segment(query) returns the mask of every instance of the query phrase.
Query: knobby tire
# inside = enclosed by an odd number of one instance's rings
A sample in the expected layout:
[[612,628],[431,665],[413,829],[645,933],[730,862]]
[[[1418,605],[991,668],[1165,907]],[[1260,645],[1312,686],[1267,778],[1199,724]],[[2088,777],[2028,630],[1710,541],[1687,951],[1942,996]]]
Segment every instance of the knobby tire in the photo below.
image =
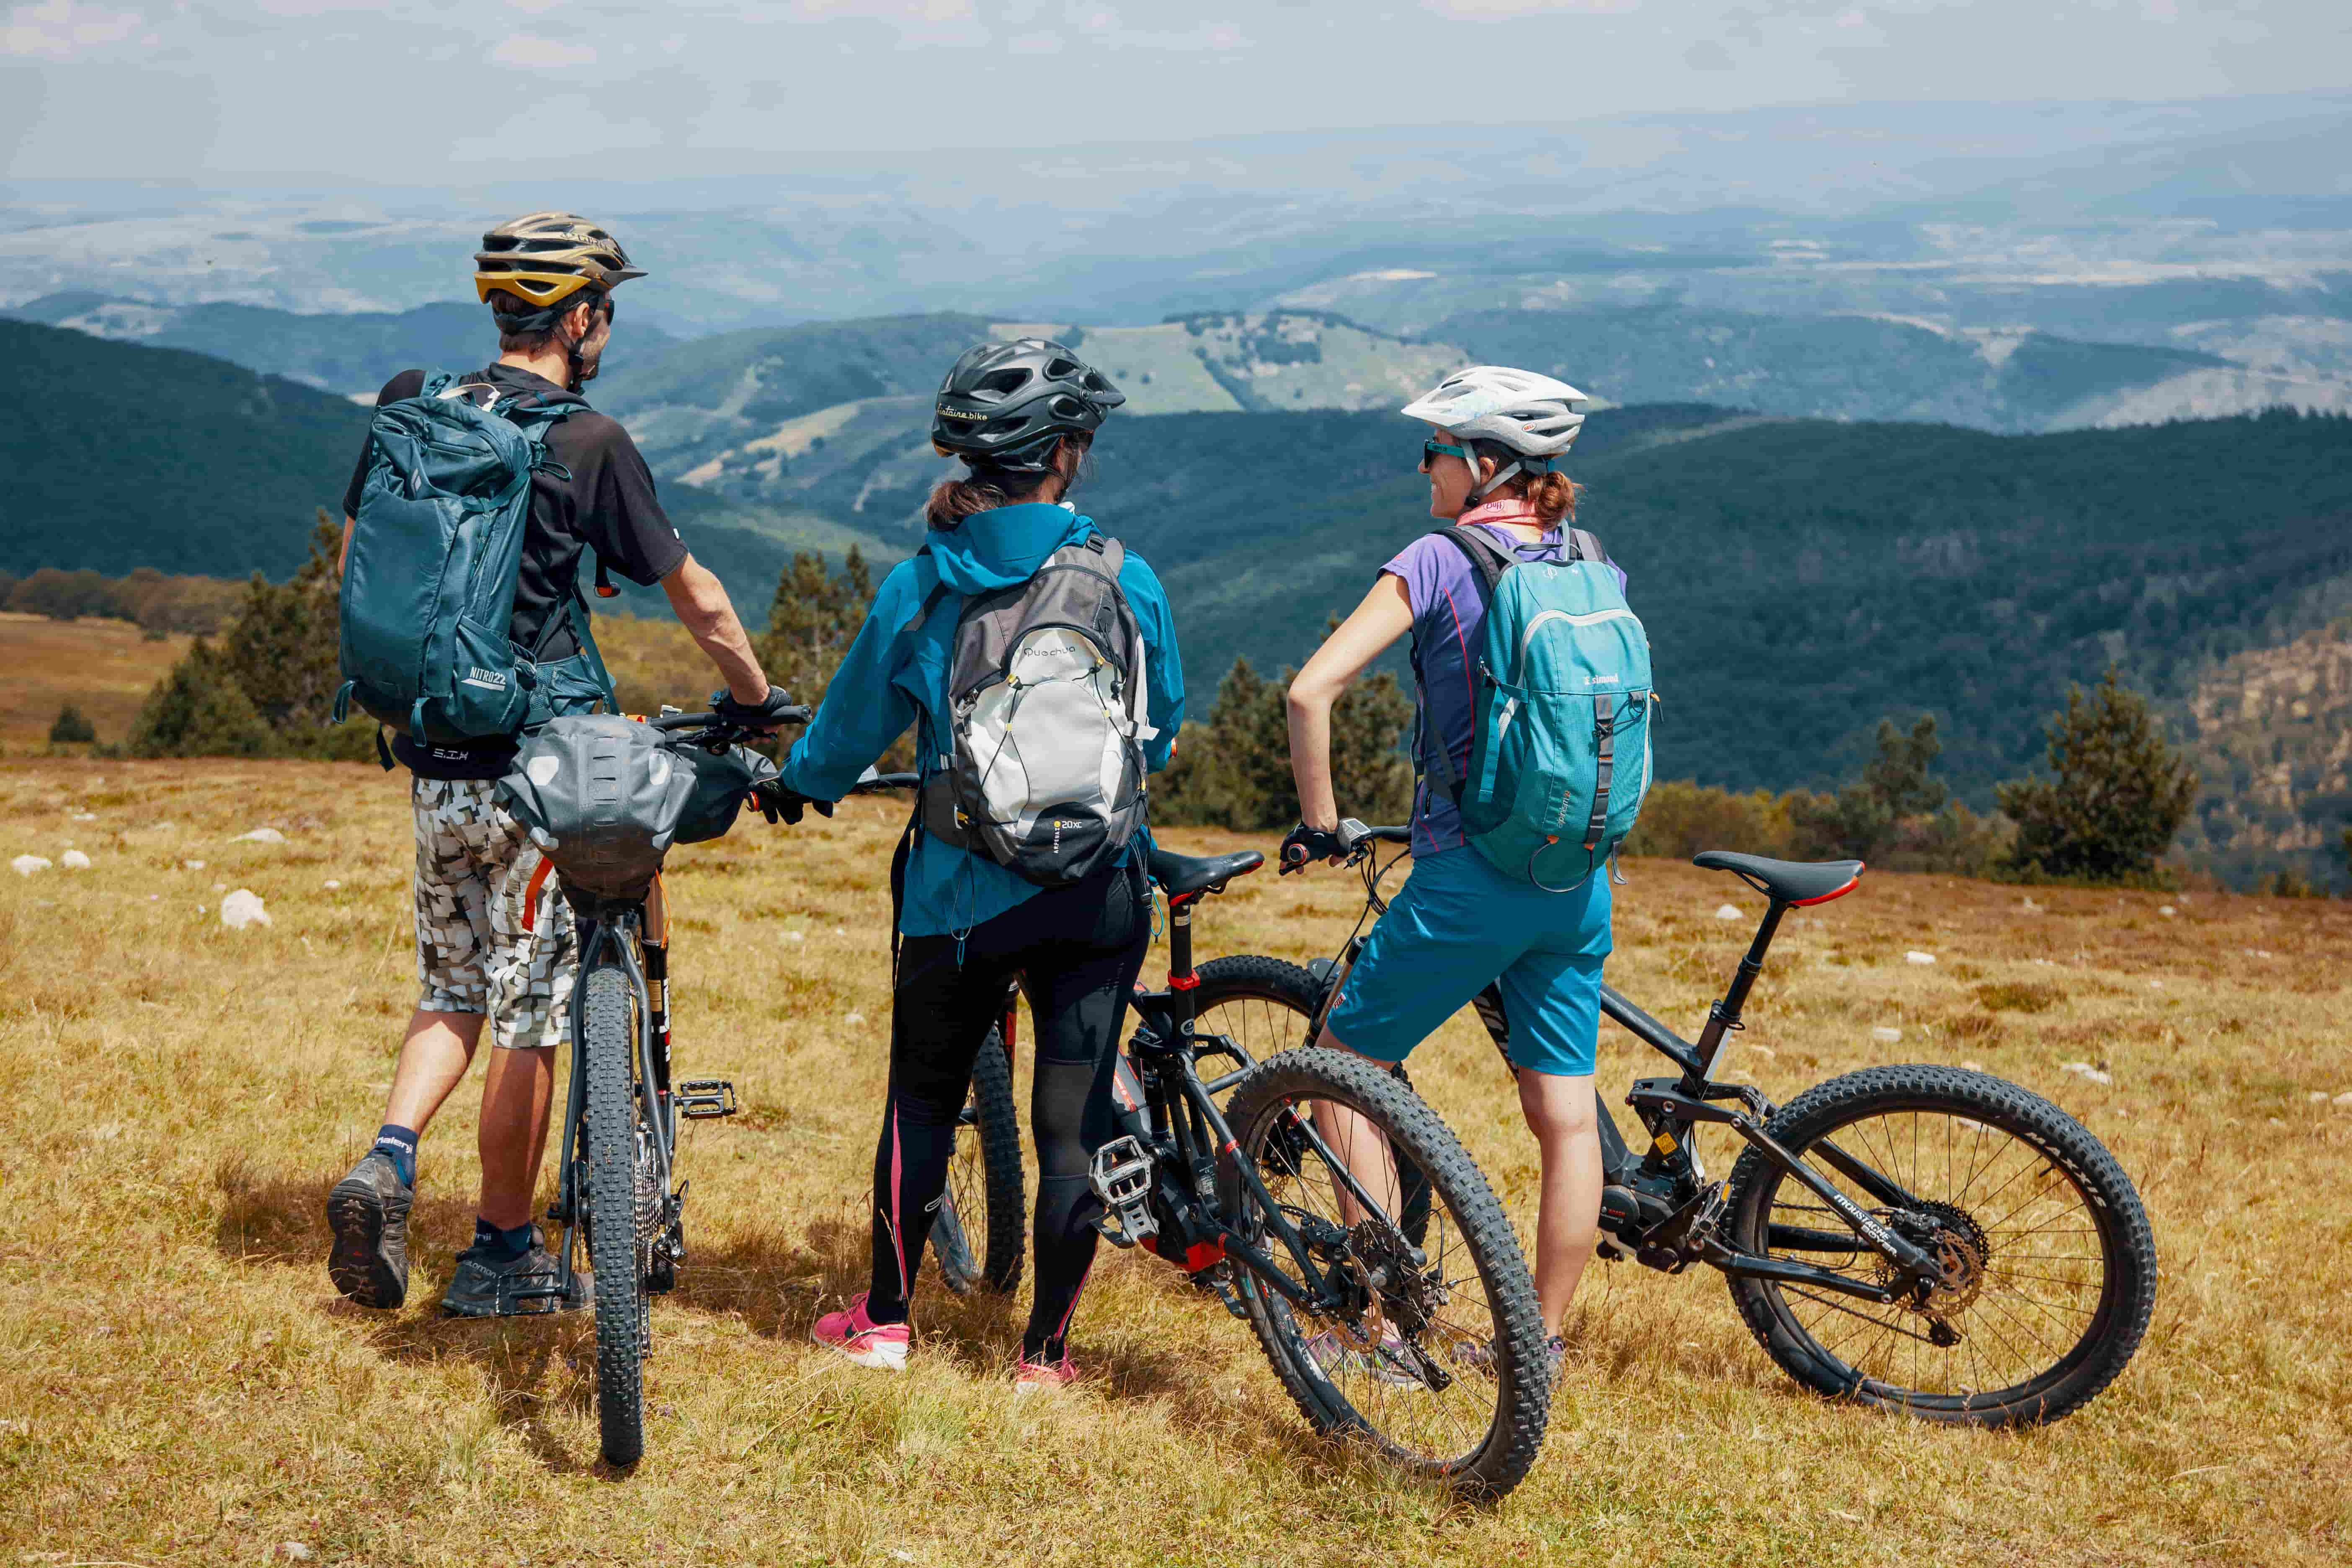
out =
[[605,963],[583,975],[586,1098],[583,1134],[589,1220],[589,1251],[593,1272],[598,1413],[603,1457],[614,1466],[632,1466],[643,1453],[644,1363],[649,1304],[639,1266],[652,1240],[637,1194],[638,1097],[635,1091],[635,1000],[627,973],[615,963]]

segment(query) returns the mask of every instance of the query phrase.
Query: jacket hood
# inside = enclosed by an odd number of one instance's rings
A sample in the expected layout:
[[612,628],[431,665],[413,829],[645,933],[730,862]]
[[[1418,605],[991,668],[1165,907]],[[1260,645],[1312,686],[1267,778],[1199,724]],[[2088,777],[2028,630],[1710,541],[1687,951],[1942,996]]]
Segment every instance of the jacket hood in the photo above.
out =
[[1025,582],[1055,550],[1084,539],[1092,530],[1092,521],[1058,503],[1024,503],[975,513],[951,529],[931,531],[926,546],[938,564],[940,582],[960,595],[973,595]]

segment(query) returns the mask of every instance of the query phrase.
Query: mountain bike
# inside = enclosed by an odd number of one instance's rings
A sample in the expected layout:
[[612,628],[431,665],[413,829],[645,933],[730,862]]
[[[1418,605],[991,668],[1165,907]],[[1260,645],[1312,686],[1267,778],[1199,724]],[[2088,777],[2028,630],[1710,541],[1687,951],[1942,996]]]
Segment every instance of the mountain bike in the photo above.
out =
[[[1265,863],[1255,850],[1196,858],[1155,849],[1149,868],[1169,900],[1170,967],[1165,988],[1135,995],[1136,1027],[1113,1073],[1118,1134],[1093,1155],[1091,1183],[1105,1212],[1097,1227],[1115,1247],[1144,1248],[1174,1266],[1252,1328],[1284,1389],[1316,1430],[1360,1442],[1407,1469],[1479,1498],[1501,1497],[1524,1477],[1540,1445],[1549,1408],[1549,1364],[1533,1285],[1503,1209],[1450,1130],[1411,1089],[1359,1058],[1305,1047],[1260,1062],[1241,1041],[1209,1028],[1212,966],[1193,967],[1191,922],[1198,904]],[[1316,1106],[1341,1106],[1363,1119],[1420,1173],[1422,1213],[1412,1236],[1318,1131]],[[1231,1068],[1204,1079],[1199,1064],[1223,1060]]]
[[[2025,1089],[1981,1072],[1928,1064],[1877,1066],[1836,1077],[1777,1107],[1754,1087],[1711,1078],[1788,910],[1827,903],[1858,886],[1862,861],[1797,863],[1710,849],[1694,863],[1736,875],[1769,900],[1765,916],[1696,1043],[1685,1040],[1611,985],[1601,986],[1601,1010],[1678,1069],[1674,1076],[1637,1079],[1626,1098],[1647,1140],[1636,1153],[1601,1101],[1603,1253],[1675,1275],[1700,1262],[1723,1273],[1744,1321],[1765,1353],[1804,1388],[1944,1423],[1991,1427],[2056,1421],[2091,1401],[2118,1375],[2137,1349],[2153,1312],[2158,1259],[2139,1194],[2110,1152],[2078,1121]],[[1349,822],[1341,829],[1347,861],[1363,879],[1366,910],[1338,956],[1307,968],[1259,955],[1221,959],[1202,966],[1199,1005],[1230,1016],[1253,1057],[1281,1063],[1316,1037],[1365,940],[1363,925],[1387,909],[1379,886],[1405,852],[1378,860],[1377,845],[1409,845],[1409,828]],[[1745,1145],[1727,1175],[1710,1180],[1693,1143],[1699,1126],[1726,1127]],[[1475,1005],[1508,1065],[1508,1022],[1491,986]],[[1423,1177],[1402,1148],[1397,1161],[1408,1214]]]
[[[1009,1295],[1018,1285],[1025,1258],[1027,1226],[1025,1180],[1012,1072],[1017,1037],[1018,979],[1008,984],[1000,1016],[975,1058],[971,1094],[955,1130],[946,1192],[931,1228],[929,1243],[944,1284],[957,1295],[981,1291]],[[920,778],[915,773],[870,773],[852,786],[852,794],[871,794],[918,787]]]
[[[644,1363],[651,1348],[650,1299],[672,1289],[688,1255],[683,1215],[689,1184],[674,1178],[681,1121],[730,1118],[739,1108],[731,1083],[718,1079],[672,1080],[667,903],[658,877],[642,899],[605,898],[562,882],[579,933],[579,966],[568,1016],[572,1058],[556,1195],[547,1217],[562,1229],[552,1284],[514,1290],[516,1300],[578,1300],[585,1275],[592,1282],[601,1453],[613,1466],[633,1465],[643,1454]],[[709,713],[669,710],[648,721],[671,747],[704,746],[715,753],[754,735]],[[780,722],[806,723],[809,709],[785,710]]]

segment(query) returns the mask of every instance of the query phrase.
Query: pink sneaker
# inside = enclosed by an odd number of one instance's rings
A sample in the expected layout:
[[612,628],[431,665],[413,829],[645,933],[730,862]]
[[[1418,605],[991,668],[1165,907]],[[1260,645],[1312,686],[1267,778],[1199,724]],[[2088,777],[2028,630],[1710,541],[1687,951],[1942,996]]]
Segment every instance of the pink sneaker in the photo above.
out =
[[1072,1361],[1066,1355],[1060,1362],[1048,1364],[1033,1363],[1024,1358],[1017,1364],[1014,1384],[1016,1394],[1024,1394],[1066,1387],[1077,1381],[1078,1373]]
[[877,1325],[872,1321],[865,1309],[868,1294],[862,1292],[853,1298],[848,1310],[822,1315],[813,1327],[812,1339],[838,1351],[857,1365],[896,1371],[905,1370],[910,1344],[910,1330],[906,1323]]

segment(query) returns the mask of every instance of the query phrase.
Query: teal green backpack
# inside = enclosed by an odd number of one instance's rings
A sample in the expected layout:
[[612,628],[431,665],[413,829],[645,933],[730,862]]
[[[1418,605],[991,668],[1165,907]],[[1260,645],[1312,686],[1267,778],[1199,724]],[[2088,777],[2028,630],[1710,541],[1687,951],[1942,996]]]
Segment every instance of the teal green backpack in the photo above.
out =
[[[1522,561],[1475,529],[1439,530],[1469,557],[1485,607],[1473,749],[1466,778],[1433,777],[1457,800],[1466,839],[1501,872],[1548,890],[1570,891],[1601,867],[1633,829],[1650,783],[1651,661],[1645,631],[1624,597],[1620,579],[1591,533],[1571,531],[1570,561]],[[1447,756],[1441,744],[1432,761]]]
[[[457,744],[515,737],[556,715],[616,706],[576,582],[569,602],[551,615],[535,647],[523,648],[509,638],[534,471],[562,471],[543,452],[547,428],[585,402],[570,395],[512,396],[438,371],[427,376],[418,395],[377,408],[371,429],[370,461],[341,583],[340,721],[351,703],[420,744]],[[555,633],[569,623],[580,650],[561,661],[540,661]]]

